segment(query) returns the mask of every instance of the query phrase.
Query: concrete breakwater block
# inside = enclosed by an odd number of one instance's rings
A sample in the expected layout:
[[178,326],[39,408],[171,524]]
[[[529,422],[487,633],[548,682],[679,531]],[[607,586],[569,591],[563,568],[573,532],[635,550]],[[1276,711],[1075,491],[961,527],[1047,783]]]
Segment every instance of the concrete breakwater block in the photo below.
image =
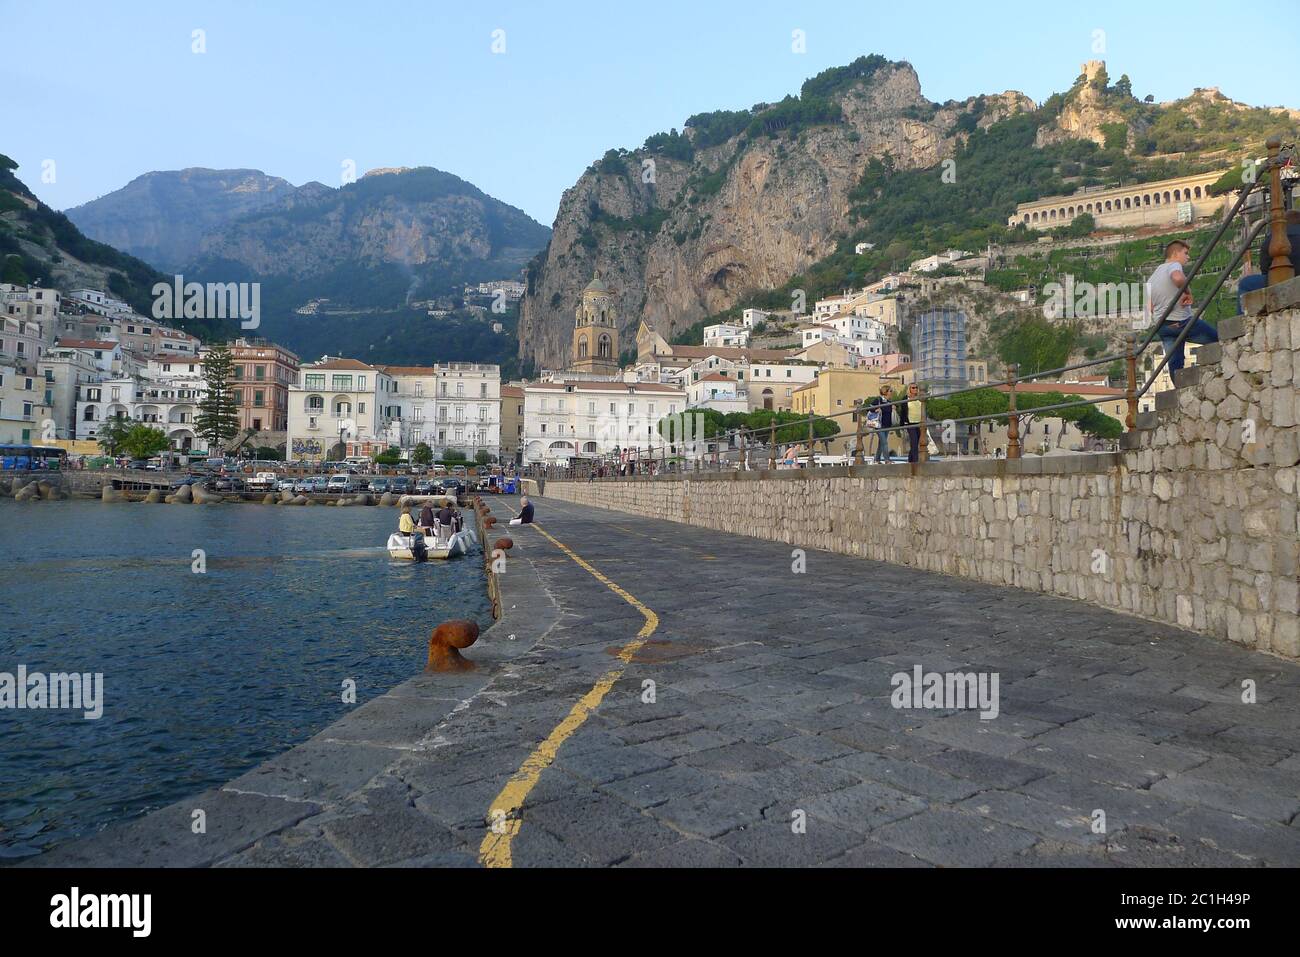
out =
[[176,503],[190,504],[194,500],[194,495],[193,486],[189,485],[181,485],[174,494],[173,498]]
[[293,492],[286,490],[282,490],[279,494],[280,502],[292,502],[296,496]]
[[385,492],[381,497],[379,501],[379,506],[392,506],[398,503],[398,498],[391,493]]
[[113,488],[109,485],[104,485],[101,491],[101,500],[104,502],[121,502],[127,500],[123,493]]
[[145,497],[143,502],[153,504],[162,502],[163,497],[161,491],[157,489],[152,489]]
[[288,503],[299,506],[304,506],[308,504],[309,500],[305,495],[297,495]]
[[39,488],[33,484],[28,484],[21,488],[14,496],[15,501],[23,502],[40,500]]

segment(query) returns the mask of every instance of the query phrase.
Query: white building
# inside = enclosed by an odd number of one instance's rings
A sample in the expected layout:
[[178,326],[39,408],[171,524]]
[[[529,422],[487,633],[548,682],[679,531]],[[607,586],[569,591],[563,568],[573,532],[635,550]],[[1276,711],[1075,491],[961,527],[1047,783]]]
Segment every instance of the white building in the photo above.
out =
[[0,316],[39,323],[47,343],[52,341],[56,328],[55,320],[58,315],[62,302],[62,294],[56,290],[32,286],[26,286],[11,284],[0,284]]
[[742,315],[742,325],[746,328],[752,330],[754,326],[760,323],[766,322],[770,316],[769,312],[753,308],[748,308],[743,310]]
[[915,261],[909,267],[910,271],[914,273],[932,272],[945,265],[949,265],[973,255],[971,252],[953,249],[949,249],[942,253]]
[[76,405],[75,439],[94,441],[106,422],[116,418],[125,418],[150,425],[165,432],[174,450],[201,452],[206,451],[207,443],[194,431],[200,403],[207,390],[201,372],[178,371],[164,374],[159,366],[152,366],[146,373],[133,376],[110,378],[82,385]]
[[[501,457],[501,386],[499,365],[471,363],[450,363],[428,367],[380,366],[392,378],[394,389],[384,403],[396,411],[389,419],[390,442],[408,453],[421,443],[429,445],[436,458],[444,458],[447,451],[459,451],[471,462],[482,451],[495,459]],[[513,447],[505,455],[510,457]]]
[[692,409],[707,408],[726,414],[733,413],[746,413],[750,411],[747,392],[740,385],[736,378],[713,371],[687,386],[688,407]]
[[748,347],[750,338],[750,330],[743,325],[723,324],[716,324],[705,327],[703,337],[705,346],[739,347]]
[[132,312],[130,305],[123,301],[115,299],[100,290],[88,289],[79,289],[71,291],[68,295],[68,299],[71,304],[83,307],[89,311],[106,316],[113,316]]
[[40,322],[24,318],[20,315],[5,315],[0,318],[0,362],[12,362],[20,365],[29,364],[34,366],[43,354],[48,344],[43,326]]
[[55,345],[48,350],[38,364],[38,372],[44,392],[42,403],[54,425],[54,439],[72,439],[76,437],[76,423],[77,403],[83,388],[101,382],[107,372],[96,361],[90,351]]
[[687,395],[680,389],[659,383],[583,380],[560,380],[531,383],[524,386],[524,464],[563,464],[575,458],[611,457],[630,449],[653,450],[656,454],[665,447],[665,439],[657,432],[660,419],[686,411]]
[[400,435],[393,435],[394,419],[400,422],[393,378],[381,368],[352,359],[326,356],[317,362],[301,365],[299,372],[299,382],[290,386],[286,447],[288,460],[326,461],[333,447],[341,442],[345,447],[345,456],[370,456],[400,442]]

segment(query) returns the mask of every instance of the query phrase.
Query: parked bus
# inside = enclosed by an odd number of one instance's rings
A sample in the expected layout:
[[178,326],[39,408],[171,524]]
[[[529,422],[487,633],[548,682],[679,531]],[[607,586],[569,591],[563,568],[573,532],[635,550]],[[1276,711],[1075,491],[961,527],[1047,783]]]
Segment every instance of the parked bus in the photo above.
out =
[[66,450],[60,448],[25,445],[0,445],[0,470],[59,470],[65,468],[67,456]]

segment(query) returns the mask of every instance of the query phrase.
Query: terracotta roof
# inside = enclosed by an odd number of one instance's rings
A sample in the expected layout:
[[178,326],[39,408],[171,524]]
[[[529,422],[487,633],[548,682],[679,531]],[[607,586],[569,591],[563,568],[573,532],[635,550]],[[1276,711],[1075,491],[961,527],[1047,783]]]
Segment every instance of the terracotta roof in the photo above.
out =
[[501,395],[505,397],[523,398],[524,394],[524,387],[504,385],[501,388]]
[[[1071,394],[1084,395],[1122,397],[1126,394],[1124,390],[1102,386],[1080,383],[1032,382],[1034,383],[1017,383],[1016,392],[1042,393],[1057,392],[1067,395]],[[1011,391],[1007,385],[994,387],[999,391],[1006,392]]]
[[730,377],[716,373],[710,373],[697,381],[716,381],[735,382],[738,381]]
[[436,370],[432,367],[408,366],[382,365],[375,367],[385,373],[391,375],[426,376],[432,376],[436,374]]
[[655,383],[588,380],[575,380],[571,382],[540,382],[527,384],[526,389],[541,389],[551,391],[565,391],[568,386],[573,386],[576,391],[597,391],[625,393],[630,389],[640,392],[673,393],[682,394],[682,389]]
[[381,371],[381,370],[354,359],[344,358],[334,358],[324,362],[308,363],[301,368],[312,371],[321,370],[344,370],[367,371]]
[[891,366],[885,370],[885,375],[909,371],[913,368],[913,363],[901,363]]
[[56,347],[63,347],[79,349],[112,350],[118,347],[117,341],[102,341],[60,338],[56,343]]
[[739,347],[716,347],[671,345],[673,359],[702,359],[711,356],[732,359],[746,359],[751,362],[778,361],[790,357],[796,350],[787,350],[755,349]]

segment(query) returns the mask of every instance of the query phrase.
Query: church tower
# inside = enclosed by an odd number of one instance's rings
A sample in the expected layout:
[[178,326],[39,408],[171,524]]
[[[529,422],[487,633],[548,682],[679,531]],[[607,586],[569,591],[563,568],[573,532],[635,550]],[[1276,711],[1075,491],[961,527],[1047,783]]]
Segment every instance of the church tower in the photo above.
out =
[[581,301],[575,313],[576,320],[573,341],[571,371],[613,377],[618,375],[619,350],[616,307],[607,286],[597,275],[583,291]]

